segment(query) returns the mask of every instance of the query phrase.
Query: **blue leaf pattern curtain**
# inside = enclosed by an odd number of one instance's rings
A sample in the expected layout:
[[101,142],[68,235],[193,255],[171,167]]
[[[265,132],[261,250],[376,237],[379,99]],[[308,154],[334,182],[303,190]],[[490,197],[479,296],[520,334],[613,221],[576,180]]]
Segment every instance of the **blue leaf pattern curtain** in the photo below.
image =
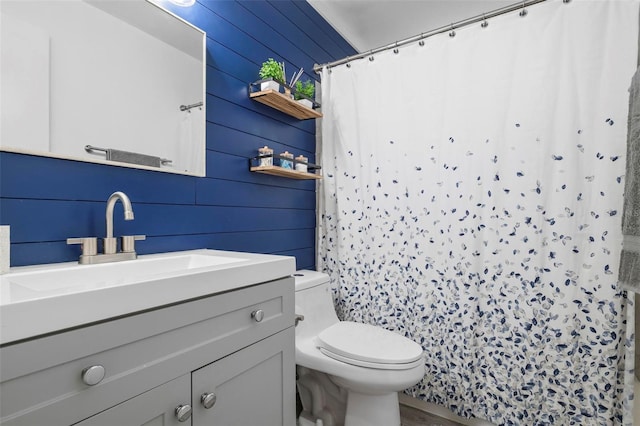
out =
[[319,266],[333,277],[338,315],[343,319],[376,324],[406,335],[422,345],[426,354],[426,376],[409,394],[448,407],[457,414],[512,425],[581,424],[588,425],[631,424],[633,343],[633,296],[625,294],[615,281],[621,243],[620,220],[623,196],[628,87],[635,68],[638,34],[638,1],[554,1],[532,6],[524,19],[513,13],[491,19],[489,27],[472,26],[459,29],[455,38],[442,34],[398,50],[376,54],[373,61],[365,59],[322,72],[323,124],[322,164],[324,172],[320,200]]

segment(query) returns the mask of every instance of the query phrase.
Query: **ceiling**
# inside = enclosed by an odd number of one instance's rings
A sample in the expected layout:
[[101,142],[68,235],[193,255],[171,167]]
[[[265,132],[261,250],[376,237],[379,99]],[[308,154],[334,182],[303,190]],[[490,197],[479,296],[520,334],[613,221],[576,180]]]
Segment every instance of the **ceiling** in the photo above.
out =
[[469,18],[516,3],[514,0],[307,0],[359,53],[379,47]]

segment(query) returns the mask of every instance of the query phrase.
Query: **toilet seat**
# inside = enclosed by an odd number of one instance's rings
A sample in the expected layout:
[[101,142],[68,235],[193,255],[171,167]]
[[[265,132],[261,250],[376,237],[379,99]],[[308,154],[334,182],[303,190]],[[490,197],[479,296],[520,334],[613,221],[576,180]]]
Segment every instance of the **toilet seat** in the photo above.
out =
[[316,339],[317,348],[327,356],[342,362],[362,367],[391,370],[397,370],[413,368],[423,363],[423,351],[421,346],[409,339],[400,335],[373,325],[345,321],[336,323],[319,333]]

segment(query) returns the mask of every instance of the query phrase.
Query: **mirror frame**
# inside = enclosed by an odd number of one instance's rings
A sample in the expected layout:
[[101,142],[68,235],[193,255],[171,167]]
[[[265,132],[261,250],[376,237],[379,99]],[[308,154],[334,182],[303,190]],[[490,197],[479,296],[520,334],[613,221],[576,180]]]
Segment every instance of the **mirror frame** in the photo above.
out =
[[[198,152],[201,152],[201,159],[199,159],[202,173],[174,170],[176,169],[148,166],[139,164],[107,160],[103,158],[98,158],[82,157],[64,154],[60,154],[49,151],[42,151],[11,146],[0,146],[0,152],[5,152],[67,160],[145,170],[175,174],[202,177],[206,176],[206,98],[207,94],[206,81],[207,62],[206,57],[207,46],[206,45],[206,32],[161,6],[157,0],[138,0],[142,3],[146,3],[160,14],[166,14],[167,18],[174,19],[200,33],[202,40],[201,54],[202,62],[202,124],[202,136],[201,147],[198,147]],[[117,16],[117,10],[112,8],[116,13],[112,13],[95,4],[107,3],[111,0],[80,0],[97,7],[104,12],[133,25],[130,21],[121,18],[123,16]],[[163,40],[154,34],[153,36],[163,41],[188,54],[185,50],[180,48],[176,43]],[[136,27],[148,33],[149,31]],[[129,2],[135,0],[125,0]],[[193,52],[196,50],[189,48]]]

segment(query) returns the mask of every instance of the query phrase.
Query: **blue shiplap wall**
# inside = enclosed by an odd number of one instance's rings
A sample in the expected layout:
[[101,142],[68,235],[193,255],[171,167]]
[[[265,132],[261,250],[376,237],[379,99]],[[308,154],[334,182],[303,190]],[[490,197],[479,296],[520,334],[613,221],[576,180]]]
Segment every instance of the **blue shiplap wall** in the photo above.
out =
[[286,63],[287,70],[306,69],[304,78],[318,78],[312,73],[313,63],[324,63],[356,53],[306,1],[289,0],[261,1],[200,0],[191,8],[166,7],[207,32],[207,177],[201,178],[0,152],[0,224],[11,226],[11,265],[15,266],[76,260],[79,254],[79,247],[65,244],[66,237],[85,236],[105,236],[104,216],[107,197],[115,190],[124,191],[132,201],[136,218],[131,222],[123,222],[120,202],[116,207],[115,234],[147,234],[147,240],[136,244],[141,254],[200,248],[209,248],[290,255],[296,256],[298,268],[313,268],[315,264],[315,183],[250,173],[247,168],[247,158],[254,156],[258,147],[268,145],[278,152],[288,151],[307,156],[315,162],[315,120],[300,121],[249,99],[247,95],[247,84],[258,79],[257,72],[262,62],[270,57]]

